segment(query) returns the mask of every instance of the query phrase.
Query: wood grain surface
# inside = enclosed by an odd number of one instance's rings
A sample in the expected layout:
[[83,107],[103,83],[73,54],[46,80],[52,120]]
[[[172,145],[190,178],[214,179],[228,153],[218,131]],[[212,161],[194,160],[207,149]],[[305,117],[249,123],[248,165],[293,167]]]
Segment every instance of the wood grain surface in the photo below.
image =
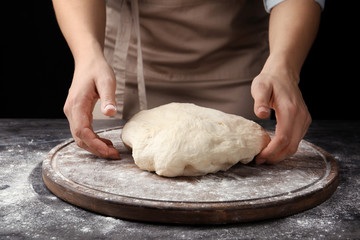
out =
[[303,140],[300,144],[298,151],[295,155],[276,165],[264,165],[258,166],[252,163],[246,165],[238,164],[226,171],[199,177],[184,177],[168,178],[159,176],[154,173],[143,171],[135,165],[130,152],[124,145],[120,139],[121,127],[104,130],[97,133],[102,137],[111,139],[122,156],[121,160],[113,161],[99,158],[77,147],[72,138],[51,150],[43,163],[42,170],[43,178],[46,185],[56,196],[70,203],[88,210],[106,215],[125,219],[151,222],[181,224],[219,224],[254,221],[287,216],[312,208],[328,199],[336,189],[338,185],[338,167],[333,157],[319,147]]

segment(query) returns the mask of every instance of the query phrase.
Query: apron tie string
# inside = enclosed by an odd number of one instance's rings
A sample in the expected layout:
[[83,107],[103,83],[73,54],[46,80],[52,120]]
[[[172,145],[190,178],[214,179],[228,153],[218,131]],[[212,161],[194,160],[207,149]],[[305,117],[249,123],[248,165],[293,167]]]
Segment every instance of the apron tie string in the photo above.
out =
[[[143,62],[141,42],[139,16],[138,0],[131,0],[129,5],[127,0],[108,0],[107,3],[110,7],[108,10],[107,14],[112,17],[107,24],[110,24],[108,30],[110,35],[114,33],[114,39],[106,39],[108,45],[113,45],[114,48],[105,48],[104,54],[114,70],[117,79],[116,90],[116,98],[118,113],[117,117],[123,118],[124,103],[125,97],[126,75],[126,64],[131,38],[131,32],[133,27],[137,36],[137,57],[136,70],[138,89],[138,97],[140,110],[147,109],[147,104],[143,66]],[[115,23],[117,27],[114,29]]]
[[147,108],[147,103],[145,85],[143,66],[143,61],[142,52],[141,41],[140,30],[139,15],[138,0],[131,0],[132,15],[133,19],[134,27],[137,37],[137,75],[138,93],[140,110],[146,110]]

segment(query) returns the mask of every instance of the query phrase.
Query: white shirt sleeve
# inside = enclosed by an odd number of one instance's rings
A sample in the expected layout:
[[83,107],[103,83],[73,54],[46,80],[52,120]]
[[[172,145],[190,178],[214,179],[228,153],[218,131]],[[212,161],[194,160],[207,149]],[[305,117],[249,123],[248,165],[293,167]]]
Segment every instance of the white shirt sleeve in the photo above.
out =
[[[278,4],[284,1],[285,0],[263,0],[265,9],[269,14],[271,10],[271,9]],[[323,10],[325,5],[325,0],[313,0],[316,2],[320,5]]]

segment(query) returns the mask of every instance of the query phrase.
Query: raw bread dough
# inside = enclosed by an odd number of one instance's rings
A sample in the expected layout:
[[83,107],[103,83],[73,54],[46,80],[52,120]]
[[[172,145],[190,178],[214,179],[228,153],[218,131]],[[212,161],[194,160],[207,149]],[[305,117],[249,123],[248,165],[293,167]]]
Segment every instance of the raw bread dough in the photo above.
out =
[[132,155],[137,166],[143,170],[154,171],[159,175],[170,177],[181,176],[194,176],[203,175],[216,172],[220,170],[224,171],[240,161],[245,164],[251,161],[270,141],[270,137],[262,127],[256,123],[239,116],[225,113],[217,110],[198,106],[188,103],[171,103],[148,110],[141,111],[132,117],[125,125],[122,131],[121,138],[126,145],[132,148]]

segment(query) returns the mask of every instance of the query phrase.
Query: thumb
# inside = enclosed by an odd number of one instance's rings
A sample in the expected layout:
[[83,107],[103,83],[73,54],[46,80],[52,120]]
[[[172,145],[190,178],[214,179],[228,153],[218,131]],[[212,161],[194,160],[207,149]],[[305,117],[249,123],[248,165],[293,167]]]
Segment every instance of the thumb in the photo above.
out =
[[116,107],[115,94],[116,84],[115,77],[112,77],[104,81],[99,81],[100,84],[97,84],[97,90],[100,98],[101,104],[101,111],[104,115],[108,116],[112,116],[115,115],[117,111]]
[[254,80],[251,87],[251,93],[254,100],[254,112],[258,118],[267,118],[269,117],[271,112],[270,109],[270,102],[272,94],[272,89],[269,85],[259,82],[254,79]]

